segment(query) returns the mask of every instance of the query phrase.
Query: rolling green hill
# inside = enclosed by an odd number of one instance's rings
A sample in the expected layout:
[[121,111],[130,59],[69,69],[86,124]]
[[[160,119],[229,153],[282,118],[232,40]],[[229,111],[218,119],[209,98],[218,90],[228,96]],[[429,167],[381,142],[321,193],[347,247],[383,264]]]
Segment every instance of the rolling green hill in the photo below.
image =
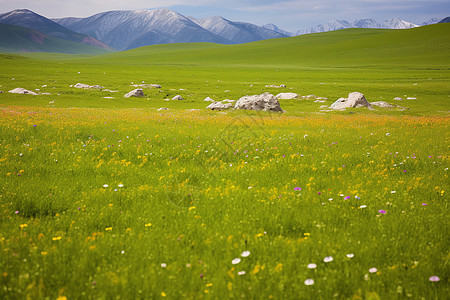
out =
[[76,54],[78,53],[93,54],[100,54],[109,52],[109,50],[103,49],[77,42],[69,41],[50,36],[36,30],[24,27],[0,23],[0,52],[50,52]]
[[237,45],[223,45],[199,43],[193,44],[171,44],[146,47],[104,56],[105,60],[116,59],[124,63],[131,63],[135,62],[146,63],[180,64],[187,65],[191,64],[200,65],[258,65],[262,66],[275,65],[295,67],[314,66],[390,66],[394,65],[448,67],[450,62],[450,55],[447,51],[450,47],[450,37],[449,33],[450,25],[446,24],[438,24],[406,30],[362,29],[352,29],[306,35],[290,38],[276,39]]

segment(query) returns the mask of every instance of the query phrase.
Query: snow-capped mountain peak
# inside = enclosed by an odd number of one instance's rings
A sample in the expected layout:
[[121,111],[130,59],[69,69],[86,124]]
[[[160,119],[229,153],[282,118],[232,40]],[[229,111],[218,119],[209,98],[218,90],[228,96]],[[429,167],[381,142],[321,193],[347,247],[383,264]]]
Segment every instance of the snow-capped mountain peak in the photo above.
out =
[[418,25],[402,20],[398,18],[391,18],[393,19],[386,20],[382,23],[385,27],[383,28],[394,29],[406,29],[418,27]]
[[350,22],[343,20],[332,20],[325,24],[321,24],[303,29],[296,32],[295,35],[323,32],[343,29],[350,28],[373,28],[396,29],[406,29],[418,27],[418,25],[402,20],[398,18],[391,18],[393,19],[386,20],[382,22],[379,22],[373,19],[361,19]]

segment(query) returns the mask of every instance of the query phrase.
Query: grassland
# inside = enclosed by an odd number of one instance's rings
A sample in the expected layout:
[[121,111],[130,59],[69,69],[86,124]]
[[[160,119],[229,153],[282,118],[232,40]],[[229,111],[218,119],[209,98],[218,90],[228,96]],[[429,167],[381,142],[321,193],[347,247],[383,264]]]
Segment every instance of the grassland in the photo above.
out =
[[[53,93],[39,96],[0,94],[0,242],[1,299],[96,298],[155,299],[239,298],[312,299],[445,299],[449,293],[448,145],[449,41],[446,24],[403,31],[353,30],[232,46],[206,44],[164,45],[99,56],[77,56],[46,54],[1,55],[0,91],[19,87]],[[392,103],[395,96],[419,98],[396,103],[411,108],[403,111],[354,109],[344,112],[319,113],[320,104],[309,100],[282,100],[283,114],[230,111],[225,113],[205,111],[205,96],[219,100],[270,91],[276,93],[286,90],[268,88],[264,85],[285,83],[289,91],[328,97],[327,103],[356,90],[364,93],[370,101],[383,100]],[[141,82],[162,84],[162,89],[146,89],[146,99],[125,99],[121,96]],[[77,82],[102,85],[118,93],[69,88]],[[182,101],[164,101],[178,94],[186,98]],[[163,105],[171,110],[157,112]]]

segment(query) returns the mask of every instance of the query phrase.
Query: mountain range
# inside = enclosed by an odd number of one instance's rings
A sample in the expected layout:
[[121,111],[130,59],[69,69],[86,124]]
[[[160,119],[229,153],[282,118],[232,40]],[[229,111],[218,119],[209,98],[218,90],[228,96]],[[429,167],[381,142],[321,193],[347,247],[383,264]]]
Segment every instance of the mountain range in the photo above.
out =
[[207,42],[227,44],[243,43],[266,39],[284,37],[288,36],[268,29],[248,23],[230,21],[220,17],[212,17],[204,19],[196,19],[192,17],[187,17],[167,9],[156,9],[154,10],[114,11],[100,13],[87,18],[69,18],[55,19],[54,21],[74,31],[89,35],[119,50],[125,50],[147,45],[170,43]]
[[[107,50],[112,50],[111,47],[87,35],[72,31],[62,26],[51,20],[26,9],[19,9],[4,14],[0,14],[0,24],[5,24],[28,28],[34,30],[33,33],[27,32],[36,38],[36,32],[40,33],[41,38],[48,37],[58,38],[52,40],[57,42],[57,39],[79,43]],[[26,30],[12,27],[7,27],[11,30],[25,33]],[[6,28],[3,25],[3,32]]]
[[400,18],[394,18],[380,22],[374,19],[359,19],[351,22],[344,20],[332,20],[324,24],[321,24],[305,28],[295,32],[288,32],[283,30],[279,28],[273,24],[268,24],[263,26],[266,28],[271,28],[271,29],[289,36],[296,36],[306,34],[325,32],[353,28],[362,28],[395,29],[406,29],[438,23],[440,20],[436,18],[431,19],[419,25],[399,19]]
[[167,9],[115,11],[104,12],[85,18],[70,18],[49,19],[26,9],[19,9],[0,15],[0,51],[46,51],[72,53],[89,53],[99,51],[125,50],[150,45],[172,43],[207,42],[225,44],[233,44],[246,43],[261,40],[278,38],[350,28],[373,28],[404,29],[437,23],[439,19],[433,19],[423,24],[419,25],[395,18],[382,22],[378,22],[373,19],[362,19],[351,22],[343,20],[335,20],[294,32],[285,31],[274,24],[259,26],[249,23],[231,21],[219,16],[197,19],[193,17],[188,17]]

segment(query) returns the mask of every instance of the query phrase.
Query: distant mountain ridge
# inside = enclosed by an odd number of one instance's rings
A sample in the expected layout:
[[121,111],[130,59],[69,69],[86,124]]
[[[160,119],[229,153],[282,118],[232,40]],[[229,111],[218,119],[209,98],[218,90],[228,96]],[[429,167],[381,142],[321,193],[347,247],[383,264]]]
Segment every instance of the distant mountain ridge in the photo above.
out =
[[27,9],[18,9],[4,14],[0,14],[0,23],[5,24],[19,26],[29,28],[42,33],[48,36],[50,36],[64,40],[80,43],[108,50],[113,50],[109,46],[89,36],[76,32],[70,30],[43,16],[37,14]]
[[274,31],[253,24],[241,22],[233,22],[220,17],[213,17],[202,19],[196,19],[192,17],[187,17],[167,9],[157,9],[153,10],[113,11],[97,14],[87,18],[69,18],[55,19],[54,21],[74,31],[90,35],[119,50],[125,50],[147,45],[171,43],[208,42],[226,44],[243,43],[272,38],[287,37],[287,36]]
[[[331,31],[352,28],[368,28],[391,29],[407,29],[412,28],[419,27],[419,25],[396,18],[389,19],[382,22],[379,22],[374,19],[359,19],[351,22],[344,20],[333,20],[325,24],[321,24],[303,29],[296,32],[292,35],[298,35]],[[427,22],[422,25],[427,25],[437,23],[438,21],[436,18]]]
[[31,28],[7,24],[0,23],[0,52],[50,52],[76,54],[100,54],[110,52],[106,49],[92,46],[84,43],[66,40],[51,36]]
[[155,10],[113,11],[100,13],[86,18],[70,18],[54,19],[54,21],[74,31],[90,35],[99,40],[119,50],[125,50],[149,45],[169,43],[209,42],[226,44],[231,42],[203,28],[186,17],[173,11],[166,9],[157,9]]
[[201,26],[206,29],[222,37],[227,39],[233,43],[244,43],[267,39],[275,38],[288,37],[288,35],[263,27],[248,23],[242,22],[235,22],[231,21],[219,16],[210,17],[201,19],[195,19],[194,21]]
[[380,22],[374,19],[369,18],[365,19],[359,19],[352,22],[345,20],[332,20],[324,24],[320,24],[302,29],[295,32],[289,32],[282,29],[273,24],[267,24],[262,27],[268,28],[280,33],[290,36],[296,36],[306,34],[325,32],[352,28],[393,29],[406,29],[413,28],[421,26],[429,25],[438,23],[441,19],[433,18],[419,25],[397,18],[394,18]]
[[[92,46],[107,50],[126,50],[155,44],[205,42],[225,44],[238,44],[262,40],[271,39],[351,28],[368,28],[407,29],[437,23],[439,19],[433,19],[418,25],[396,18],[380,22],[373,19],[361,19],[351,22],[344,20],[333,20],[325,24],[321,24],[303,29],[296,32],[289,32],[280,28],[274,24],[259,26],[249,23],[231,21],[219,16],[197,19],[193,17],[187,17],[168,9],[152,9],[111,11],[99,13],[85,18],[78,18],[70,17],[50,20],[27,9],[19,9],[0,15],[0,24],[7,24],[35,30],[29,31],[13,27],[2,26],[3,31],[10,29],[12,33],[4,33],[3,37],[13,40],[16,47],[21,40],[29,49],[25,47],[24,51],[41,48],[35,44],[45,36],[44,40],[49,41],[51,37]],[[67,53],[67,47],[57,41],[47,42],[46,50],[51,44],[58,45],[55,49],[64,49]],[[2,40],[3,45],[8,44],[8,40]],[[74,47],[74,49],[85,49],[82,47]]]

